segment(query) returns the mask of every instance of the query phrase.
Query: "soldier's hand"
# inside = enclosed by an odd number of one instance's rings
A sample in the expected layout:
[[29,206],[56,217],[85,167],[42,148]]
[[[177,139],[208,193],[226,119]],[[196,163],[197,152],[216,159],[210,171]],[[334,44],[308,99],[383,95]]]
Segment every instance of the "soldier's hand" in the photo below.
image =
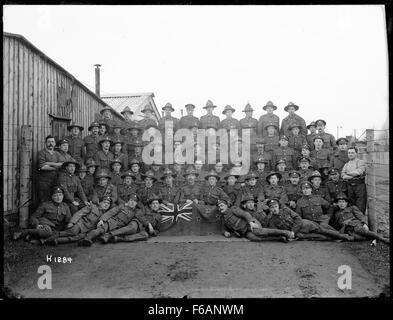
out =
[[149,230],[149,234],[152,235],[154,234],[154,229],[150,223],[149,223],[148,228]]
[[72,228],[74,224],[72,223],[68,223],[66,227],[68,228],[66,229],[71,228]]
[[89,207],[91,206],[91,202],[87,201],[84,203],[84,204]]
[[364,230],[369,231],[369,228],[366,223],[365,225],[364,223],[363,228]]
[[97,224],[97,227],[100,227],[104,225],[104,223],[101,219]]
[[75,206],[79,206],[79,203],[77,201],[73,201],[72,204]]
[[196,199],[195,199],[192,201],[196,204],[198,204],[198,200]]
[[296,208],[296,202],[294,201],[290,201],[289,204],[291,208]]
[[41,230],[45,229],[44,228],[44,226],[39,224],[36,226],[36,229]]
[[188,203],[192,203],[193,201],[189,199],[186,200],[187,205]]

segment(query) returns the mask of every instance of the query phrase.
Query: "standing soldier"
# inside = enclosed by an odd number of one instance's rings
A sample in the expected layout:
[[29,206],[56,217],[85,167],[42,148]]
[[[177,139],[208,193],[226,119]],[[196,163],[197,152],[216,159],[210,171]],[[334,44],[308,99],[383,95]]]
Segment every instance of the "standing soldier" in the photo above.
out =
[[173,108],[171,103],[167,103],[162,109],[165,113],[165,115],[159,120],[159,124],[158,125],[161,132],[162,133],[164,133],[165,129],[165,122],[172,122],[172,124],[173,132],[170,134],[172,135],[177,131],[179,124],[179,120],[170,114],[176,110]]
[[201,186],[198,184],[196,182],[197,173],[194,168],[190,167],[189,167],[186,172],[183,176],[186,178],[187,182],[185,186],[180,189],[179,204],[183,204],[187,202],[194,202],[196,205],[201,199]]
[[97,183],[94,188],[93,192],[92,203],[99,204],[103,199],[103,198],[107,196],[111,198],[111,206],[113,206],[117,205],[118,199],[118,194],[117,187],[110,183],[108,182],[111,178],[109,174],[104,170],[101,170],[101,171],[97,173],[96,180],[97,178]]
[[157,129],[157,125],[156,121],[153,116],[154,112],[154,111],[150,104],[147,104],[141,112],[144,113],[144,118],[139,121],[138,124],[141,127],[142,131],[146,130],[151,127],[156,127]]
[[299,159],[299,168],[298,172],[299,172],[301,178],[301,182],[306,181],[307,181],[309,177],[313,174],[314,170],[310,168],[311,164],[311,159],[307,157],[303,157]]
[[311,150],[312,150],[315,148],[314,143],[314,137],[318,135],[316,129],[317,127],[315,122],[314,121],[307,125],[307,128],[310,132],[310,134],[307,134],[306,137],[307,144],[308,144]]
[[127,131],[129,132],[126,136],[126,149],[124,149],[124,152],[127,152],[128,156],[129,159],[133,157],[134,154],[135,144],[136,141],[140,141],[140,137],[142,130],[138,123],[134,123],[136,124],[131,124]]
[[15,232],[12,239],[16,240],[22,237],[28,237],[32,236],[40,238],[49,238],[54,232],[64,230],[71,217],[71,214],[68,206],[63,202],[64,192],[60,186],[54,186],[50,193],[51,197],[51,201],[42,202],[32,215],[30,217],[29,221],[32,228],[23,230],[19,232]]
[[273,163],[278,163],[276,162],[280,159],[285,159],[288,171],[289,170],[293,170],[296,166],[296,160],[295,151],[290,147],[288,147],[288,144],[289,140],[287,136],[281,136],[279,142],[279,147],[276,148],[273,152]]
[[[118,121],[113,121],[112,130],[113,131],[109,136],[109,137],[113,142],[115,141],[119,141],[123,143],[124,145],[125,141],[125,136],[122,134],[121,133],[122,127],[123,129],[123,124]],[[114,146],[113,144],[111,152],[112,151],[113,153]]]
[[101,150],[100,150],[94,155],[94,159],[101,169],[106,169],[108,172],[110,169],[110,162],[114,160],[114,156],[112,152],[110,150],[110,146],[112,145],[112,141],[109,137],[105,137],[99,141],[100,147],[101,145]]
[[111,202],[111,197],[104,196],[102,200],[98,205],[92,204],[90,206],[86,206],[74,214],[67,225],[67,229],[63,231],[57,232],[52,236],[46,239],[41,243],[46,244],[56,245],[58,244],[74,242],[83,239],[88,232],[96,228],[97,223],[100,217],[110,208]]
[[314,150],[312,150],[310,154],[312,159],[314,159],[318,170],[323,166],[325,162],[330,162],[330,151],[327,149],[323,149],[323,138],[320,136],[315,136],[314,139],[314,146],[315,146]]
[[195,107],[193,104],[186,104],[185,106],[187,114],[186,116],[181,117],[180,121],[179,122],[179,128],[184,128],[189,129],[191,125],[197,124],[196,125],[198,128],[199,126],[199,120],[197,117],[193,116],[193,114]]
[[295,113],[299,108],[300,107],[291,102],[289,102],[287,106],[283,109],[289,113],[289,115],[282,120],[282,125],[281,123],[280,131],[281,135],[286,135],[286,136],[290,135],[289,126],[294,122],[300,125],[301,127],[300,134],[301,134],[305,136],[307,135],[306,123],[304,119]]
[[59,153],[55,150],[56,142],[54,137],[49,135],[45,139],[45,148],[38,153],[38,179],[37,183],[39,200],[41,202],[48,201],[50,196],[50,189],[54,184],[57,177],[57,170],[64,164],[60,161],[60,157]]
[[220,118],[217,116],[213,115],[213,109],[217,107],[211,102],[213,101],[208,100],[203,108],[207,110],[207,114],[202,116],[200,119],[200,128],[203,129],[213,128],[217,130],[220,126]]
[[68,126],[67,125],[67,130],[71,132],[71,135],[65,136],[67,137],[63,138],[69,142],[69,146],[68,151],[73,158],[80,164],[84,163],[86,153],[85,152],[85,145],[83,140],[80,136],[81,131],[85,129],[81,126],[76,124],[72,124]]
[[266,152],[265,148],[266,144],[265,139],[261,138],[257,138],[256,141],[256,145],[257,149],[255,154],[253,154],[253,161],[255,165],[257,164],[256,160],[260,159],[264,159],[265,161],[265,170],[267,171],[271,171],[273,167],[272,163],[273,159],[272,155],[270,152]]
[[[289,172],[287,169],[286,161],[283,157],[276,162],[276,167],[274,168],[278,171],[277,172],[281,174],[281,178],[279,184],[279,185],[283,186],[287,184],[289,181]],[[294,169],[289,169],[292,170]]]
[[316,121],[318,135],[322,137],[324,142],[323,147],[324,148],[330,150],[331,154],[335,148],[336,150],[336,142],[335,138],[332,134],[328,133],[325,132],[326,121],[321,119]]
[[123,183],[119,185],[118,190],[118,203],[120,204],[124,204],[129,199],[130,195],[135,194],[137,193],[138,187],[134,182],[134,176],[132,172],[128,171],[122,174],[123,182]]
[[289,141],[288,146],[292,148],[293,148],[296,153],[296,158],[300,157],[302,146],[307,143],[306,140],[305,136],[300,134],[299,133],[302,127],[296,123],[292,123],[289,127],[288,130],[292,131],[291,132],[291,133],[288,137]]
[[267,184],[266,179],[267,175],[269,174],[271,170],[267,170],[268,161],[264,158],[263,157],[256,159],[254,162],[256,166],[256,169],[255,174],[259,176],[257,184],[262,187],[263,187]]
[[240,128],[240,124],[238,120],[232,117],[232,116],[235,111],[235,109],[229,105],[226,105],[222,113],[223,114],[227,117],[221,121],[220,124],[220,128],[223,128],[229,131],[229,130],[234,129],[238,129]]
[[277,128],[276,136],[277,135],[278,136],[279,121],[279,117],[272,112],[278,108],[270,101],[268,101],[264,107],[263,105],[263,109],[267,112],[259,118],[258,125],[258,136],[263,137],[267,136],[267,131],[266,129],[268,125],[274,124]]
[[272,123],[268,123],[265,128],[266,128],[267,135],[263,138],[265,145],[265,151],[269,153],[273,156],[273,152],[279,145],[278,127],[276,124]]
[[341,172],[346,162],[348,162],[348,151],[347,153],[348,145],[348,140],[345,138],[340,138],[335,142],[338,146],[338,150],[336,150],[333,154],[331,158],[331,166],[332,168],[336,168]]
[[124,117],[125,119],[123,125],[123,130],[124,134],[128,133],[129,129],[135,126],[138,123],[133,119],[132,115],[135,113],[127,106],[120,112]]
[[348,147],[348,156],[349,160],[344,166],[341,173],[341,177],[348,183],[348,197],[351,202],[355,205],[365,214],[367,202],[367,191],[365,182],[366,170],[366,166],[365,162],[357,157],[358,151],[356,147]]
[[240,127],[243,129],[247,129],[245,128],[251,129],[251,136],[256,136],[258,125],[258,120],[252,117],[253,112],[254,110],[248,102],[243,111],[246,114],[244,118],[240,120]]
[[141,167],[140,162],[141,161],[136,158],[133,158],[129,163],[130,171],[131,171],[134,178],[135,183],[138,187],[142,185],[143,181],[142,177],[142,173],[140,171]]
[[107,106],[104,107],[104,108],[100,110],[100,115],[101,113],[102,117],[99,121],[99,123],[105,123],[107,126],[107,134],[109,135],[111,132],[112,127],[113,123],[113,110],[111,107]]
[[91,180],[87,174],[88,169],[87,168],[85,165],[81,165],[77,172],[78,172],[78,176],[83,190],[85,194],[88,201],[91,201],[94,187],[94,185],[95,184],[91,183]]
[[122,167],[122,170],[127,170],[128,166],[128,154],[124,152],[123,151],[124,142],[121,140],[112,140],[113,142],[113,147],[112,151],[114,158],[118,159],[121,163]]
[[154,177],[154,172],[150,170],[149,170],[144,174],[142,175],[144,183],[144,185],[139,188],[137,194],[140,201],[141,205],[147,205],[148,201],[149,198],[153,195],[160,195],[159,190],[155,183],[157,180],[155,176]]
[[170,203],[175,205],[179,203],[180,192],[180,188],[175,185],[174,182],[174,173],[168,167],[164,172],[163,176],[161,178],[164,182],[164,184],[160,188],[160,192],[162,196],[162,202],[166,205]]
[[58,154],[59,152],[59,162],[63,163],[69,161],[76,161],[72,157],[68,152],[69,143],[68,140],[64,139],[61,139],[57,144],[59,147]]
[[75,175],[75,171],[78,166],[78,170],[80,166],[76,161],[68,161],[64,162],[62,168],[65,170],[59,174],[58,182],[64,191],[64,201],[68,204],[70,208],[71,214],[73,214],[84,206],[89,204],[87,198],[80,182],[79,177]]
[[99,134],[99,128],[100,126],[98,122],[92,122],[87,130],[91,132],[91,133],[84,138],[84,142],[86,150],[86,159],[93,158],[96,153],[98,152],[99,148],[99,141],[102,137]]
[[[142,153],[144,144],[143,144],[142,140],[138,139],[133,142],[133,145],[134,151],[131,157],[128,158],[131,160],[135,160],[135,158],[138,162],[141,172],[144,172],[145,170],[145,166],[142,157]],[[129,165],[131,169],[131,162],[129,162]]]
[[311,158],[311,152],[310,148],[308,144],[304,144],[301,148],[301,154],[297,160],[299,163],[300,159],[305,157],[310,159],[310,166],[315,170],[319,169],[318,168],[317,164],[314,158]]

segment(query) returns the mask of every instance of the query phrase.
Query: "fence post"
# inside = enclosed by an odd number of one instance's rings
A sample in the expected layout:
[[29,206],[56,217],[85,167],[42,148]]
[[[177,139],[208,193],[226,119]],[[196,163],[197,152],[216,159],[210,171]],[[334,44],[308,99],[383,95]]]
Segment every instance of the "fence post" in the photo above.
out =
[[29,207],[28,203],[30,202],[32,196],[31,189],[32,180],[31,179],[32,153],[32,130],[30,126],[23,125],[21,129],[20,159],[20,198],[19,205],[20,203],[19,216],[19,226],[22,228],[27,228],[28,224],[29,212]]
[[373,129],[366,129],[367,153],[367,160],[368,164],[367,169],[367,178],[366,182],[367,192],[367,209],[368,223],[370,230],[376,232],[377,228],[377,222],[375,208],[376,191],[375,187],[376,183],[375,171],[374,160],[375,151],[374,147],[375,137],[375,133]]

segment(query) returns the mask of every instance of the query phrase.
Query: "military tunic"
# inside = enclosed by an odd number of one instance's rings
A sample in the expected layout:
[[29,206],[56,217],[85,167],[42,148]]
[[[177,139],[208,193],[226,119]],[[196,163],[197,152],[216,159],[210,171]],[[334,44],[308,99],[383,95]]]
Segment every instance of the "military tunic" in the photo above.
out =
[[[64,198],[65,202],[72,203],[73,201],[77,201],[80,199],[83,203],[87,202],[87,198],[81,184],[79,177],[78,177],[73,174],[69,174],[68,172],[64,172],[59,175],[59,179],[58,182],[62,187],[64,191]],[[78,195],[79,199],[74,196]]]
[[349,161],[347,151],[337,151],[332,155],[330,164],[331,168],[335,168],[339,170],[340,174],[341,173],[343,166],[344,168],[345,163]]
[[303,195],[298,201],[297,204],[296,211],[302,218],[322,224],[325,226],[328,226],[330,218],[330,209],[331,207],[328,201],[327,201],[318,195],[313,195],[307,196]]
[[266,168],[264,171],[256,170],[255,172],[258,176],[259,177],[257,181],[257,186],[263,187],[269,184],[268,183],[266,180],[267,175],[270,173],[270,170],[266,170]]
[[323,149],[319,150],[313,149],[310,154],[313,159],[315,159],[316,164],[319,170],[326,162],[330,163],[330,157],[331,159],[330,152],[328,149]]
[[238,196],[241,192],[242,187],[238,184],[236,184],[233,186],[226,184],[222,189],[228,196],[229,197],[232,204],[235,204]]
[[256,168],[257,166],[258,165],[254,162],[256,161],[261,158],[262,158],[268,162],[266,163],[265,164],[265,169],[263,170],[270,172],[268,171],[272,171],[274,167],[273,161],[273,157],[271,153],[266,151],[262,153],[254,153],[253,158],[254,167]]
[[288,147],[277,147],[273,152],[273,162],[276,164],[278,160],[282,158],[286,160],[286,169],[289,170],[293,169],[297,167],[296,162],[296,157],[295,152],[292,148]]
[[239,122],[241,129],[245,129],[248,128],[252,129],[251,131],[251,135],[255,136],[257,134],[258,124],[258,120],[254,118],[250,117],[248,118],[246,117],[242,119]]
[[308,145],[310,148],[310,150],[314,150],[315,149],[314,140],[315,137],[319,135],[316,133],[314,134],[309,134],[306,136],[306,140]]
[[223,128],[227,130],[235,129],[239,129],[240,127],[240,125],[239,120],[238,120],[234,118],[224,118],[220,123],[220,128]]
[[90,206],[86,206],[75,213],[72,217],[69,223],[73,225],[72,227],[64,231],[65,232],[60,233],[60,237],[70,236],[79,234],[79,233],[83,234],[95,228],[100,218],[106,211],[95,204],[91,204]]
[[120,185],[123,184],[122,172],[116,173],[112,171],[109,174],[111,178],[110,183],[111,181],[111,185],[112,184],[118,188],[119,188]]
[[363,225],[367,223],[367,217],[360,211],[358,207],[354,206],[349,206],[344,209],[340,209],[334,214],[334,218],[335,222],[340,229],[341,232],[358,232],[363,229]]
[[164,132],[165,128],[165,122],[172,122],[173,134],[178,130],[179,126],[179,119],[176,118],[171,116],[165,116],[161,118],[160,119],[158,125],[159,128],[161,132]]
[[235,206],[240,206],[241,201],[243,197],[247,195],[251,195],[254,199],[255,201],[260,202],[264,201],[265,199],[264,194],[264,190],[262,186],[256,184],[255,186],[252,186],[248,184],[246,184],[246,185],[242,187],[241,192],[237,198]]
[[93,191],[93,193],[92,202],[97,204],[102,201],[103,197],[108,195],[111,199],[111,207],[115,206],[117,204],[118,200],[118,194],[117,187],[110,183],[109,183],[105,186],[96,185]]
[[336,182],[329,180],[327,181],[326,186],[327,189],[331,199],[334,200],[335,200],[338,194],[343,193],[347,196],[348,196],[348,187],[347,182],[341,179],[340,179]]
[[283,230],[294,231],[294,232],[298,231],[300,226],[302,223],[302,219],[296,212],[285,206],[284,206],[279,209],[279,213],[277,214],[270,214],[268,217],[268,224],[269,228],[273,228]]
[[180,188],[174,185],[170,187],[169,185],[165,184],[160,188],[160,190],[161,194],[163,203],[165,204],[170,203],[177,204],[179,203],[180,193]]
[[99,150],[94,156],[94,159],[97,164],[101,169],[106,169],[109,173],[111,163],[114,159],[114,156],[112,152],[111,151],[105,152],[103,150]]
[[86,174],[85,178],[84,179],[80,179],[81,185],[88,201],[91,201],[93,194],[94,184],[94,180],[95,180],[94,176]]
[[201,186],[196,183],[193,185],[187,184],[181,188],[180,192],[179,201],[181,204],[186,202],[188,200],[198,200],[198,201],[202,199],[202,190]]
[[119,205],[122,204],[123,204],[128,201],[130,195],[134,194],[138,194],[137,193],[138,188],[134,183],[130,185],[120,184],[118,187],[118,201]]
[[102,137],[99,134],[95,135],[89,134],[91,135],[87,135],[84,139],[83,138],[86,150],[86,160],[90,158],[94,158],[94,155],[100,150],[99,143]]
[[291,134],[288,136],[288,140],[289,140],[288,146],[292,148],[297,152],[297,156],[299,156],[301,154],[301,150],[303,145],[306,144],[306,140],[305,136],[301,135],[293,136],[295,135]]
[[290,183],[289,171],[285,170],[286,171],[276,171],[281,174],[282,177],[278,183],[280,186],[284,186],[289,183]]
[[122,152],[118,153],[113,152],[113,155],[114,159],[118,159],[120,160],[122,165],[121,170],[126,171],[128,168],[128,154]]
[[57,231],[63,230],[71,218],[71,214],[68,206],[63,202],[58,204],[53,201],[48,201],[40,204],[38,208],[35,211],[30,217],[30,223],[34,228],[38,225],[43,225],[48,227],[44,230],[48,233],[43,236],[50,236],[52,233],[52,228]]
[[[258,136],[262,136],[263,137],[267,136],[267,132],[266,128],[268,125],[273,123],[274,124],[279,128],[280,123],[280,120],[278,116],[274,114],[267,114],[267,113],[261,116],[260,117],[258,123]],[[279,131],[276,131],[275,136],[277,136],[279,135]]]
[[149,199],[154,195],[160,195],[161,197],[160,189],[159,191],[158,187],[153,184],[153,186],[151,187],[142,186],[138,189],[137,193],[139,200],[142,205],[147,205]]
[[304,182],[302,181],[307,181],[309,177],[313,174],[314,171],[312,169],[308,169],[304,170],[300,169],[298,171],[300,175],[300,178],[299,183]]
[[273,155],[274,150],[279,147],[279,137],[277,136],[266,136],[263,138],[264,144],[265,142],[264,150],[272,155]]
[[194,126],[194,125],[198,127],[199,129],[200,125],[200,122],[198,118],[194,116],[188,115],[187,115],[180,118],[179,123],[179,128],[184,128],[188,129],[191,127],[189,126]]
[[69,142],[69,147],[68,151],[71,156],[80,164],[84,162],[86,154],[85,149],[85,143],[83,139],[78,136],[76,137],[75,137],[71,135],[69,136],[65,136],[67,137],[63,138]]
[[[124,204],[120,205],[115,207],[111,209],[101,216],[100,221],[106,222],[108,224],[104,228],[105,232],[111,232],[112,235],[118,235],[124,233],[128,231],[133,230],[137,232],[134,227],[126,228],[134,220],[138,226],[140,223],[135,216],[140,212],[142,212],[142,210],[138,208],[132,208]],[[119,230],[120,232],[113,233],[114,230],[118,231]]]
[[296,123],[302,127],[302,128],[299,132],[299,134],[303,134],[305,137],[307,134],[306,123],[304,119],[296,114],[292,115],[294,116],[289,115],[283,119],[281,125],[280,130],[280,134],[283,135],[288,136],[292,133],[291,132],[288,128],[294,123]]
[[153,119],[149,118],[143,118],[145,119],[141,119],[138,123],[138,126],[143,130],[145,130],[152,126],[155,127],[157,126],[157,122]]
[[253,219],[252,215],[236,206],[233,206],[229,208],[222,214],[223,221],[225,227],[232,231],[232,230],[238,232],[243,235],[245,235],[249,229],[249,224]]
[[330,203],[332,203],[333,198],[332,200],[330,196],[330,195],[326,186],[322,186],[322,184],[319,188],[313,187],[312,194],[316,195],[320,195],[321,197]]
[[278,185],[274,186],[270,185],[268,185],[263,188],[264,193],[264,198],[267,199],[274,199],[272,198],[278,199],[281,205],[284,205],[288,203],[288,199],[287,195],[283,186]]
[[324,148],[330,150],[330,152],[333,152],[334,149],[336,149],[336,141],[335,137],[331,134],[325,132],[325,133],[318,135],[323,137],[323,144],[322,148]]
[[142,223],[143,227],[147,230],[148,228],[149,222],[155,230],[159,231],[161,222],[161,215],[159,212],[151,210],[150,208],[146,207],[145,207],[143,211],[139,211],[136,215],[136,218]]
[[203,115],[200,119],[200,128],[203,129],[212,128],[219,129],[220,125],[220,118],[218,117],[219,116],[206,114],[207,115]]
[[302,198],[302,192],[299,184],[296,185],[291,183],[287,183],[284,187],[284,189],[287,195],[288,199],[288,201],[293,201],[296,203],[301,196]]

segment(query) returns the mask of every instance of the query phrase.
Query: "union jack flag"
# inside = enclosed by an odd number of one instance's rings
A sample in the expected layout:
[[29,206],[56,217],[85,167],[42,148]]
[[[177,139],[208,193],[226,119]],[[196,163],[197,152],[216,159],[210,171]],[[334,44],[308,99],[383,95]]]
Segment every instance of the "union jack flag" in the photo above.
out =
[[169,228],[177,223],[179,219],[182,219],[188,222],[192,221],[192,217],[193,203],[187,203],[182,205],[169,203],[171,204],[166,204],[168,205],[161,204],[159,211],[161,214],[161,224],[165,223],[170,222]]

